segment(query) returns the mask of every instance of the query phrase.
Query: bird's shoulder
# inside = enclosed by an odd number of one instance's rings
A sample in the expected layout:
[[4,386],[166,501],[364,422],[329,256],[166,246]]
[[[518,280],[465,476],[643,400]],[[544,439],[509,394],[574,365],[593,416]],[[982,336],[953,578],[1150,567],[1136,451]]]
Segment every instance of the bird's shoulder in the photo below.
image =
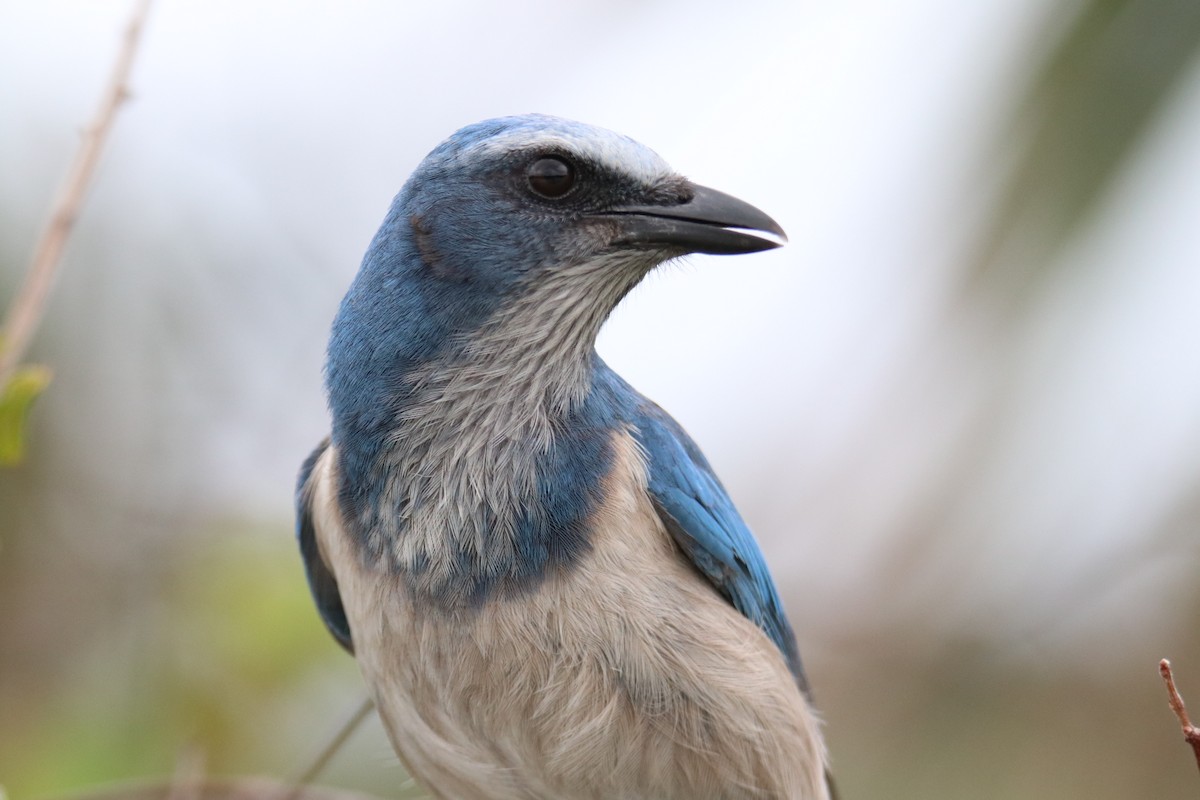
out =
[[765,632],[779,648],[800,685],[806,687],[795,640],[776,587],[757,542],[705,455],[684,428],[657,404],[640,394],[601,361],[595,378],[595,388],[628,427],[645,456],[647,489],[657,513],[679,549],[724,598]]

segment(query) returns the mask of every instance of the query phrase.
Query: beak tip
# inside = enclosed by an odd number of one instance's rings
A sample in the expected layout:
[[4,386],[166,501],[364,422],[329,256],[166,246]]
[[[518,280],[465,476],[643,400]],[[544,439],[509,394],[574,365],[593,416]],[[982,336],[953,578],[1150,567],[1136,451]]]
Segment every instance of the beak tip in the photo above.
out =
[[781,226],[773,220],[770,220],[770,224],[762,226],[756,229],[750,229],[754,233],[767,235],[758,237],[764,242],[764,250],[776,249],[789,243],[789,237]]
[[764,214],[764,224],[758,229],[764,232],[771,234],[778,239],[780,245],[785,244],[789,242],[789,237],[781,225],[774,219]]

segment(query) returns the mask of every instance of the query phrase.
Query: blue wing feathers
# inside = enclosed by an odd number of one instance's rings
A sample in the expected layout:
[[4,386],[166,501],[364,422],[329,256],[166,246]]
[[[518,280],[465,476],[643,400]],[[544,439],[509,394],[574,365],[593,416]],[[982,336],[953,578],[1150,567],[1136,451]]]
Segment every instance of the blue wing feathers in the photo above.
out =
[[600,381],[605,383],[635,429],[636,438],[648,457],[648,488],[656,509],[679,548],[720,594],[749,619],[761,627],[781,650],[800,687],[808,692],[793,633],[758,544],[700,449],[682,427],[662,409],[642,396],[604,365],[598,370]]
[[309,481],[317,461],[330,445],[327,438],[310,454],[301,467],[296,490],[297,535],[309,585],[322,620],[335,639],[348,651],[354,653],[349,625],[335,578],[320,554],[311,512],[311,489]]

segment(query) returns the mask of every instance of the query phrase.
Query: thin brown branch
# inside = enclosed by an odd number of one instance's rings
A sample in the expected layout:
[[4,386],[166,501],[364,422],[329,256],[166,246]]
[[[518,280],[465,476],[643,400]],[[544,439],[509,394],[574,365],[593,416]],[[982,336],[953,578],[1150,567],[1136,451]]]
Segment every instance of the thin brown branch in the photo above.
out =
[[1159,670],[1167,689],[1170,707],[1178,719],[1185,739],[1193,749],[1198,767],[1200,767],[1200,729],[1193,725],[1190,720],[1183,700],[1176,687],[1170,663],[1168,659],[1162,659],[1159,665]]
[[23,283],[12,301],[0,339],[0,388],[5,387],[24,356],[31,339],[41,321],[66,242],[77,218],[86,192],[119,107],[128,96],[127,82],[151,0],[137,0],[107,88],[93,122],[85,131],[74,161],[56,200],[47,226],[38,242]]
[[297,800],[304,792],[308,784],[312,783],[324,769],[332,758],[345,744],[353,733],[375,707],[371,697],[366,697],[353,713],[337,730],[332,737],[311,760],[308,765],[293,781],[289,790],[280,800]]
[[194,744],[189,744],[180,751],[167,795],[167,800],[200,800],[204,792],[206,769],[206,760],[204,751]]

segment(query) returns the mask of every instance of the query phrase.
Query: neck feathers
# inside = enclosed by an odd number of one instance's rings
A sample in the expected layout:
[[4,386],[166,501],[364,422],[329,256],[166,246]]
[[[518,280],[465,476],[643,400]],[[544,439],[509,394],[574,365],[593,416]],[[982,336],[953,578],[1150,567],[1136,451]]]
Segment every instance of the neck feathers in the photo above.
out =
[[645,272],[636,262],[614,258],[561,268],[552,274],[543,274],[513,301],[503,305],[476,331],[460,337],[438,357],[420,364],[403,376],[403,402],[395,409],[385,444],[362,477],[377,490],[355,516],[365,556],[403,574],[414,590],[453,605],[480,601],[498,587],[521,588],[555,565],[568,564],[588,547],[585,522],[597,499],[593,495],[608,470],[611,422],[590,400],[595,363],[594,340],[608,313]]

